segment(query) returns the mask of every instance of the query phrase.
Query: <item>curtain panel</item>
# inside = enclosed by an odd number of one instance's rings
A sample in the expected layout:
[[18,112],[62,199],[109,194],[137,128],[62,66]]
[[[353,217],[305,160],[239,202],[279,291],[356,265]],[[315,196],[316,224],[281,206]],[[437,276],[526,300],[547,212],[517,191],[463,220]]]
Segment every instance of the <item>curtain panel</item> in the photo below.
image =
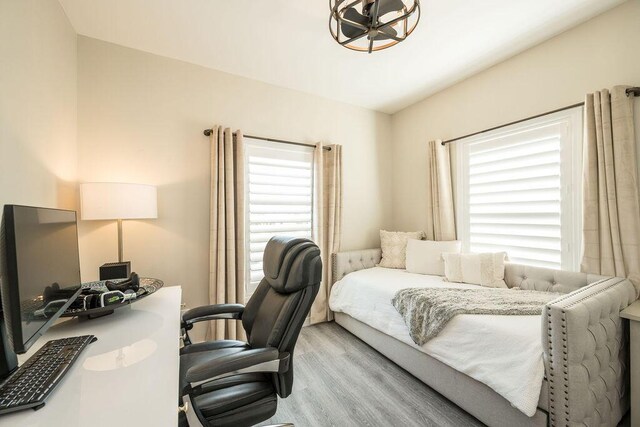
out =
[[[244,186],[244,154],[242,133],[238,130],[235,137],[230,129],[214,125],[210,138],[211,153],[210,246],[209,304],[236,303],[245,304],[245,233]],[[241,323],[235,320],[217,320],[209,322],[206,336],[206,340],[221,339],[232,339],[245,340],[245,335]]]
[[314,234],[316,242],[321,250],[323,266],[322,282],[317,296],[312,306],[310,316],[310,323],[313,324],[333,320],[333,315],[328,306],[329,297],[333,283],[331,264],[332,254],[340,250],[341,236],[343,190],[342,185],[342,145],[330,145],[331,151],[324,150],[322,143],[317,143],[314,154],[314,179],[315,183],[314,200]]
[[427,240],[446,241],[456,239],[455,216],[453,198],[449,145],[443,145],[440,139],[428,142],[427,163],[427,223],[426,232]]
[[585,99],[583,192],[583,252],[581,271],[609,276],[628,277],[640,292],[640,210],[638,196],[638,179],[633,104],[633,96],[626,96],[625,86],[615,86],[611,92],[604,90],[587,95]]

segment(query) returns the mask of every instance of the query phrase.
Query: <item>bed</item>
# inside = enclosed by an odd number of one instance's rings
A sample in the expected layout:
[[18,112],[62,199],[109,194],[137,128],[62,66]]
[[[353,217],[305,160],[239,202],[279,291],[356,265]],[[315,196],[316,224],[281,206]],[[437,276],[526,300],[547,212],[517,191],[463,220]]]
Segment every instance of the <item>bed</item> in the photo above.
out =
[[336,322],[489,426],[532,426],[584,424],[591,425],[616,425],[628,409],[628,395],[626,385],[626,328],[618,312],[636,299],[636,289],[628,280],[509,264],[505,271],[505,281],[509,287],[558,292],[564,294],[546,306],[541,316],[460,315],[453,318],[439,335],[420,347],[411,340],[406,325],[391,303],[391,299],[397,290],[413,287],[454,287],[469,288],[475,286],[443,282],[442,277],[414,274],[405,271],[376,267],[380,259],[380,249],[335,253],[332,260],[333,277],[336,281],[331,291],[330,307],[335,313]]

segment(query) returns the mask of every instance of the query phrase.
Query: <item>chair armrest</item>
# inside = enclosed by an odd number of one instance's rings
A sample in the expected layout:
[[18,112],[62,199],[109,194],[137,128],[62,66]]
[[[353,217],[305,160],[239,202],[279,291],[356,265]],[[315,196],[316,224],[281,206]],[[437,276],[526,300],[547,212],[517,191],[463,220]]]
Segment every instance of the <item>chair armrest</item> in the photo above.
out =
[[620,312],[636,299],[636,289],[629,280],[620,278],[607,278],[560,297],[545,306],[543,316],[543,340],[545,368],[549,386],[549,423],[554,426],[583,425],[617,425],[629,406],[627,379],[628,361],[627,325],[620,317]]
[[[188,384],[190,389],[194,389],[206,383],[229,376],[234,375],[253,372],[274,373],[282,373],[288,371],[290,357],[289,353],[281,353],[275,348],[261,348],[248,350],[224,356],[192,366],[185,372],[185,379]],[[186,395],[185,390],[182,395]]]
[[380,247],[375,249],[369,249],[353,251],[333,253],[331,266],[332,270],[332,280],[335,282],[342,279],[346,274],[363,269],[372,268],[381,262],[381,251]]
[[240,304],[218,304],[212,305],[198,307],[185,311],[182,315],[182,323],[183,327],[188,327],[197,322],[220,319],[241,319],[244,310],[244,306]]

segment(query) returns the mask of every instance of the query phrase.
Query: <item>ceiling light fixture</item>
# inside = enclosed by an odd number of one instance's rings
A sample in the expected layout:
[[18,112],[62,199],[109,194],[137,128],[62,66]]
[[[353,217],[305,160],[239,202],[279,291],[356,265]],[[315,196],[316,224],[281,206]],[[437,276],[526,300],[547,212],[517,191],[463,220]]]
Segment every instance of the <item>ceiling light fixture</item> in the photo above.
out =
[[329,25],[332,36],[339,44],[350,49],[369,53],[391,47],[406,39],[417,26],[420,16],[420,0],[330,0],[331,15]]

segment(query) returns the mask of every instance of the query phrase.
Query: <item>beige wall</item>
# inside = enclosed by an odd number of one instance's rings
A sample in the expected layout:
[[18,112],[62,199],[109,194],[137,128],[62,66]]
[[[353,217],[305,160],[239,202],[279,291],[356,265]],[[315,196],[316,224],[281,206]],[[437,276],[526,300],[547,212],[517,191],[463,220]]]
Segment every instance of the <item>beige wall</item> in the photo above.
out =
[[77,171],[76,118],[76,34],[57,0],[0,0],[0,206],[7,203],[70,208],[76,208],[76,175]]
[[[632,0],[552,39],[392,115],[393,165],[393,226],[405,230],[423,229],[426,224],[426,182],[425,167],[426,141],[433,139],[448,139],[527,117],[583,101],[586,93],[620,84],[640,85],[640,57],[637,53],[640,45],[640,0]],[[640,113],[640,102],[636,101],[636,113]]]
[[[190,307],[207,302],[209,218],[209,141],[201,132],[215,123],[241,129],[246,133],[304,142],[324,141],[343,145],[344,171],[344,202],[343,249],[378,246],[378,229],[390,223],[391,190],[390,159],[390,117],[386,115],[138,51],[84,37],[78,37],[78,105],[79,181],[117,181],[153,184],[158,186],[159,220],[124,223],[125,258],[130,259],[136,272],[165,279],[167,284],[182,284],[184,298]],[[115,224],[108,222],[82,222],[81,229],[82,272],[85,280],[97,278],[99,265],[117,257]]]

